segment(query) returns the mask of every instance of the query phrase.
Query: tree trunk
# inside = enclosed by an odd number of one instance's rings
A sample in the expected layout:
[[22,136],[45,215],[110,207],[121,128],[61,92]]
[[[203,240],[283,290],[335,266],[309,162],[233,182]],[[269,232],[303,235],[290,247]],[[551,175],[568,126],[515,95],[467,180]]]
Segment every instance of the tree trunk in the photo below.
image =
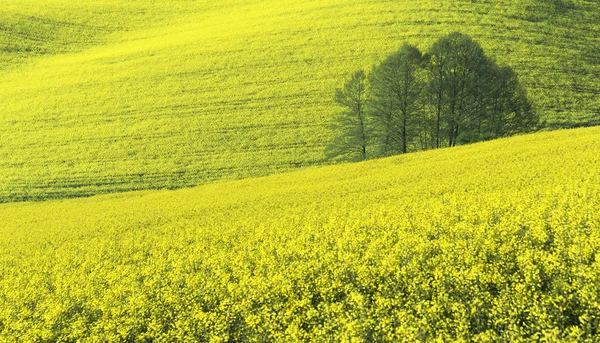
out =
[[437,112],[436,133],[436,148],[440,148],[440,136],[441,116],[442,101],[443,91],[442,85],[443,81],[443,77],[442,68],[440,67],[440,80],[438,91],[438,97]]
[[367,142],[365,126],[363,115],[360,115],[361,135],[361,150],[362,160],[366,160],[367,158],[366,152],[367,146]]
[[402,136],[402,151],[403,153],[407,153],[407,131],[406,127],[407,123],[406,115],[405,114],[403,119]]

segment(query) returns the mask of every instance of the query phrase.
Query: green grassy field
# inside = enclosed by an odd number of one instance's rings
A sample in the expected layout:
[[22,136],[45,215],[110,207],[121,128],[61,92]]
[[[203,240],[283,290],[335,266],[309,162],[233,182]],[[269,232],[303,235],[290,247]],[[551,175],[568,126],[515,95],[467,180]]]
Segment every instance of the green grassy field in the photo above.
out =
[[0,201],[40,200],[140,189],[185,187],[209,182],[270,174],[324,163],[323,148],[332,137],[326,128],[337,109],[332,100],[333,89],[354,69],[370,66],[408,40],[426,50],[435,39],[457,29],[476,38],[490,54],[519,72],[548,127],[597,123],[600,109],[599,90],[600,4],[584,0],[544,2],[539,0],[486,2],[460,1],[265,1],[150,1],[3,0],[0,10]]
[[600,216],[600,127],[529,135],[348,165],[316,167],[293,173],[207,185],[178,191],[145,191],[39,203],[5,204],[0,206],[0,338],[4,342],[95,341],[310,342],[413,342],[417,341],[520,342],[594,341],[600,333]]

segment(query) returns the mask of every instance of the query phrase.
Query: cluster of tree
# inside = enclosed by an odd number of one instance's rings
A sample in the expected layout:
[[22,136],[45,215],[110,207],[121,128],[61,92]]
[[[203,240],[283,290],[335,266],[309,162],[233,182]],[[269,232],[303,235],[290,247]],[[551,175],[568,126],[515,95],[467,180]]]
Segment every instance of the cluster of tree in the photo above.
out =
[[414,46],[406,44],[378,65],[368,74],[361,70],[357,71],[348,79],[343,88],[336,90],[335,101],[344,108],[333,125],[337,136],[327,150],[328,157],[350,160],[362,160],[373,157],[386,156],[420,150],[452,146],[530,131],[537,125],[538,119],[524,89],[519,83],[517,75],[510,67],[500,67],[493,60],[486,56],[481,46],[465,34],[452,33],[436,41],[427,53],[423,54]]

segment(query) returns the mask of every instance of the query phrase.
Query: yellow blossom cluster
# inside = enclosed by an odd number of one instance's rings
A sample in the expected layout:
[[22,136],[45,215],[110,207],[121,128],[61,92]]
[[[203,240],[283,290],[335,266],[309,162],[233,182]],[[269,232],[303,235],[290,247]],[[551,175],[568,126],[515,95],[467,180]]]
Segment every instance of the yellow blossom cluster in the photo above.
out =
[[354,164],[313,168],[288,174],[201,186],[177,191],[147,191],[41,203],[7,204],[0,206],[0,341],[7,342],[309,342],[500,342],[594,342],[600,333],[600,156],[600,127],[529,135]]

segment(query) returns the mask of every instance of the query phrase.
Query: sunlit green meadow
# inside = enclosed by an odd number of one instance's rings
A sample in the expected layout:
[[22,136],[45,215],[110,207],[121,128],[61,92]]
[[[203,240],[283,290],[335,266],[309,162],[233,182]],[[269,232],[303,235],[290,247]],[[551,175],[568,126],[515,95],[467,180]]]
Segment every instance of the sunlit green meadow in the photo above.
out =
[[150,1],[3,0],[0,9],[0,201],[5,202],[94,195],[100,193],[145,189],[177,188],[217,181],[270,174],[325,163],[323,149],[332,137],[328,127],[337,109],[332,99],[333,91],[356,68],[368,68],[408,40],[425,51],[434,40],[455,29],[475,37],[494,58],[518,71],[547,127],[596,123],[600,114],[599,86],[600,4],[590,1],[508,1],[486,2],[464,1],[242,1]]

